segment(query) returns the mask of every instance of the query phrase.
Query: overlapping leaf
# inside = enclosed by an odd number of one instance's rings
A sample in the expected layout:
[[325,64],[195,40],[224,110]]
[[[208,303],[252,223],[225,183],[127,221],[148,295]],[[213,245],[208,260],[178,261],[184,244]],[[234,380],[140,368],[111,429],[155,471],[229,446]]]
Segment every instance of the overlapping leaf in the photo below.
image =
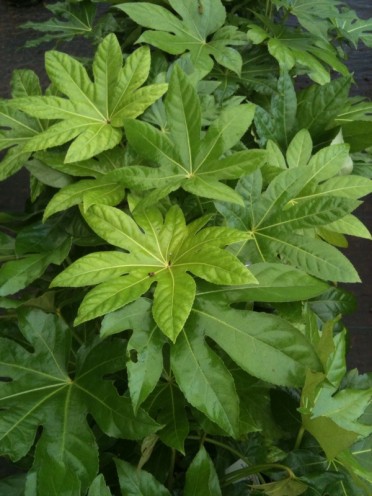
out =
[[322,368],[311,343],[297,330],[289,323],[274,315],[259,312],[243,311],[230,308],[223,296],[217,295],[203,295],[197,297],[196,303],[186,327],[186,333],[194,329],[201,335],[206,335],[218,344],[240,367],[251,375],[274,384],[293,386],[303,384],[307,368],[318,370]]
[[345,344],[345,336],[344,332],[332,338],[333,328],[332,321],[324,329],[317,345],[318,351],[325,368],[325,373],[308,371],[301,399],[301,411],[304,426],[318,441],[329,460],[344,452],[359,439],[366,438],[371,432],[371,426],[359,420],[372,401],[372,388],[360,389],[350,387],[340,388],[341,381],[346,371],[344,348]]
[[55,119],[59,121],[44,132],[32,138],[25,147],[29,151],[35,151],[57,146],[73,140],[66,155],[65,162],[74,162],[87,159],[115,146],[121,141],[123,120],[129,117],[135,118],[165,93],[167,87],[164,83],[141,87],[148,77],[150,66],[150,53],[148,47],[142,47],[129,56],[124,66],[120,45],[115,35],[111,33],[102,41],[97,50],[93,64],[94,84],[82,64],[68,55],[55,51],[46,52],[46,69],[49,77],[59,91],[68,97],[45,96],[22,98],[13,101],[13,105],[34,117]]
[[[218,209],[225,217],[230,226],[245,230],[251,234],[251,241],[245,244],[246,256],[253,262],[277,262],[277,255],[285,262],[295,266],[316,277],[327,280],[350,282],[359,281],[359,277],[351,264],[337,249],[314,237],[313,230],[343,218],[358,206],[358,202],[341,196],[321,195],[317,196],[318,183],[334,176],[342,165],[347,154],[347,145],[333,145],[319,151],[310,161],[308,165],[281,171],[270,184],[266,191],[259,198],[260,182],[254,184],[250,178],[240,181],[236,190],[246,197],[246,208],[229,204],[218,205]],[[252,188],[254,188],[254,195],[258,198],[255,202],[251,202]],[[248,190],[245,194],[244,189]]]
[[[0,150],[4,150],[10,148],[2,160],[0,168],[0,180],[3,180],[15,173],[26,163],[31,153],[24,149],[27,142],[44,130],[45,124],[38,119],[32,118],[13,108],[7,100],[0,100]],[[13,72],[12,81],[12,98],[36,96],[40,95],[41,91],[38,78],[34,72],[30,70],[18,70]]]
[[[167,9],[161,6],[146,2],[127,3],[116,6],[126,13],[138,24],[150,29],[142,34],[138,41],[148,43],[159,48],[165,52],[177,55],[190,52],[192,63],[206,74],[214,67],[212,57],[221,65],[233,71],[239,75],[243,63],[239,52],[228,45],[242,45],[246,43],[243,33],[239,33],[235,27],[224,25],[226,17],[226,12],[221,0],[191,0],[187,2],[180,0],[169,0],[170,7],[181,17],[176,16]],[[207,39],[213,34],[212,39]]]
[[254,109],[253,104],[245,104],[226,109],[202,137],[201,124],[201,107],[199,99],[191,83],[181,69],[174,68],[165,102],[167,121],[167,131],[160,130],[147,123],[128,119],[125,124],[126,135],[130,145],[154,167],[132,166],[118,170],[111,176],[131,188],[141,190],[157,189],[154,193],[154,201],[180,187],[197,196],[230,201],[241,204],[241,197],[225,184],[221,180],[233,179],[252,172],[264,163],[266,153],[262,150],[245,150],[222,156],[237,144],[247,130],[253,119]]
[[329,67],[344,75],[349,75],[347,67],[338,59],[336,49],[326,40],[322,40],[310,33],[299,32],[291,27],[287,27],[280,24],[273,23],[263,17],[265,29],[257,25],[249,25],[248,37],[254,44],[267,43],[269,53],[277,60],[279,65],[282,70],[289,71],[294,68],[299,72],[305,71],[312,80],[321,85],[331,81]]
[[195,280],[188,272],[213,283],[230,285],[256,282],[250,271],[230,253],[220,248],[246,238],[246,234],[227,228],[213,227],[201,229],[208,221],[208,217],[198,219],[187,226],[181,209],[174,205],[168,212],[164,220],[157,208],[137,213],[136,219],[138,224],[128,215],[113,207],[96,205],[90,208],[84,215],[88,223],[97,234],[112,245],[129,252],[113,251],[93,253],[75,262],[54,280],[53,285],[72,286],[99,285],[86,295],[80,308],[76,323],[80,323],[119,309],[142,295],[156,282],[157,286],[154,293],[153,315],[156,323],[167,336],[174,341],[181,330],[190,312],[195,296]]
[[107,341],[103,344],[80,349],[75,376],[68,375],[67,366],[70,350],[70,331],[61,319],[35,310],[20,315],[20,328],[26,340],[33,348],[32,354],[13,341],[3,339],[1,345],[0,373],[2,377],[9,377],[9,382],[1,382],[1,418],[0,423],[1,453],[17,460],[26,455],[34,443],[38,426],[43,425],[43,432],[37,443],[32,472],[36,472],[38,494],[54,494],[58,490],[68,487],[73,495],[80,494],[80,487],[86,489],[95,476],[98,468],[98,454],[95,439],[86,419],[87,413],[91,414],[103,432],[110,436],[137,439],[155,431],[158,425],[142,410],[135,418],[129,399],[119,395],[110,380],[103,380],[103,376],[123,369],[125,365],[121,343]]

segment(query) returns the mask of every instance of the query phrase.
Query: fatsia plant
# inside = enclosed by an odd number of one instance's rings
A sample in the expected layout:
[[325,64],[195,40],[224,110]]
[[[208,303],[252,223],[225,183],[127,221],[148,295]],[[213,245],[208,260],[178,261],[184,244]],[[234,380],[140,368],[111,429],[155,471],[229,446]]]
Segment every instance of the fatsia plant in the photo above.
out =
[[135,118],[162,95],[166,90],[167,86],[163,84],[153,85],[141,88],[148,76],[150,68],[150,55],[148,47],[142,47],[129,56],[123,68],[123,57],[119,43],[114,34],[110,34],[99,45],[93,63],[94,84],[91,80],[82,64],[66,54],[54,51],[46,53],[46,69],[51,80],[57,89],[67,97],[47,96],[25,98],[16,100],[16,107],[35,117],[47,119],[56,119],[60,121],[47,130],[30,139],[23,149],[30,151],[41,150],[61,145],[73,139],[65,158],[65,162],[73,162],[90,158],[117,145],[121,141],[123,120],[129,117]]
[[60,2],[49,9],[57,16],[47,24],[28,24],[58,41],[84,36],[96,45],[93,60],[80,61],[58,50],[47,51],[45,65],[51,83],[44,93],[34,72],[20,69],[13,74],[11,98],[0,101],[0,148],[5,151],[0,167],[1,180],[25,167],[31,176],[30,198],[23,213],[0,212],[0,453],[13,473],[0,479],[0,494],[34,496],[200,495],[221,496],[370,496],[372,484],[371,375],[346,368],[348,335],[341,318],[355,308],[355,298],[338,283],[359,282],[359,275],[344,253],[348,235],[372,238],[354,211],[371,191],[371,102],[349,95],[352,81],[343,63],[343,44],[369,41],[369,20],[363,25],[340,1],[328,0],[319,5],[303,1],[175,0],[93,2]]

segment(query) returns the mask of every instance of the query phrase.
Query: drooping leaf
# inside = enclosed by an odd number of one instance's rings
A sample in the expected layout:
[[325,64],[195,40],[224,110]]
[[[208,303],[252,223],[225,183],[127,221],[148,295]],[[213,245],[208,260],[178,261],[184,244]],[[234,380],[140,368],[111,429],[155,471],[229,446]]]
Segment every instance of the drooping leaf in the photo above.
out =
[[[179,55],[190,51],[191,60],[195,66],[199,68],[206,74],[213,68],[213,57],[218,63],[239,75],[242,67],[242,60],[239,52],[229,46],[245,44],[243,32],[239,34],[232,26],[223,26],[226,18],[226,12],[221,0],[203,0],[203,2],[192,0],[186,4],[180,0],[170,0],[169,4],[179,17],[175,15],[164,7],[147,2],[126,3],[116,6],[131,17],[136,23],[150,29],[143,33],[137,42],[148,43],[168,53]],[[213,34],[212,40],[206,38]],[[230,29],[226,36],[226,29]]]
[[213,227],[201,229],[209,218],[202,219],[187,226],[181,209],[174,205],[168,212],[164,220],[158,210],[150,209],[136,215],[137,224],[130,216],[115,208],[97,205],[90,208],[84,215],[88,223],[97,234],[112,245],[130,252],[126,253],[111,251],[92,253],[75,262],[57,277],[53,282],[53,286],[72,286],[76,287],[101,283],[87,294],[80,308],[76,322],[80,323],[116,310],[133,301],[146,292],[153,283],[157,283],[154,297],[153,312],[154,320],[159,327],[171,340],[175,341],[189,315],[195,296],[195,282],[189,272],[212,283],[232,285],[246,283],[254,283],[255,279],[246,267],[231,254],[220,248],[245,238],[245,234],[226,228]]
[[[112,382],[102,377],[125,368],[122,343],[107,341],[103,344],[84,348],[79,352],[75,378],[70,378],[67,371],[67,364],[70,347],[70,331],[61,318],[36,310],[20,313],[20,329],[27,341],[34,349],[32,354],[15,342],[2,339],[0,367],[1,377],[9,377],[10,382],[1,382],[1,402],[4,406],[1,417],[1,453],[18,460],[27,454],[35,440],[37,428],[42,424],[43,432],[37,443],[33,468],[37,475],[38,493],[43,494],[55,494],[55,488],[70,490],[70,494],[80,494],[80,487],[87,488],[94,478],[98,468],[98,454],[95,438],[85,419],[89,411],[102,431],[110,436],[137,439],[155,431],[158,425],[143,411],[135,418],[129,399],[119,395]],[[66,473],[72,474],[66,479]]]
[[128,57],[124,66],[120,45],[114,34],[109,34],[98,47],[93,64],[94,84],[83,65],[73,58],[61,52],[51,51],[46,53],[46,70],[52,82],[65,97],[53,96],[44,96],[20,98],[13,101],[12,105],[34,117],[59,120],[47,130],[37,135],[27,142],[25,150],[30,151],[43,150],[63,144],[73,140],[66,155],[65,163],[87,159],[114,147],[121,141],[123,120],[129,117],[135,118],[165,93],[167,87],[164,83],[141,87],[148,77],[150,66],[150,55],[148,47],[141,47]]

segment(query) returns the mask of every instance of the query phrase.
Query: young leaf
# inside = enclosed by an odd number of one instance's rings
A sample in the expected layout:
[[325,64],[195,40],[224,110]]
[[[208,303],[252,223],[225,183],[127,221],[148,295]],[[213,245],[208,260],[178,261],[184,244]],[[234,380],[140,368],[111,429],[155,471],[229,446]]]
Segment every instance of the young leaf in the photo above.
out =
[[187,226],[181,209],[174,205],[168,212],[164,220],[159,211],[154,209],[137,214],[138,225],[130,216],[115,208],[97,205],[90,208],[85,214],[85,218],[94,231],[109,243],[131,253],[109,252],[95,253],[79,259],[54,279],[52,286],[81,286],[103,282],[88,293],[80,307],[76,323],[81,323],[120,308],[133,301],[147,291],[153,283],[157,284],[154,296],[153,313],[155,321],[165,335],[175,341],[189,315],[195,296],[195,282],[189,272],[212,283],[229,285],[254,283],[255,279],[244,265],[222,247],[244,239],[246,234],[222,227],[201,228],[206,220],[199,224]]
[[[109,342],[87,349],[79,354],[75,378],[71,380],[66,369],[70,345],[70,331],[60,318],[35,310],[19,314],[20,329],[34,351],[30,353],[15,342],[2,339],[0,368],[2,377],[9,377],[12,381],[2,382],[0,403],[8,408],[3,411],[1,429],[1,452],[16,461],[26,455],[34,442],[37,428],[43,424],[43,431],[36,448],[34,468],[40,475],[38,482],[40,493],[52,494],[58,471],[61,478],[68,472],[76,475],[76,482],[86,488],[95,477],[98,466],[98,455],[94,436],[86,421],[88,412],[93,416],[102,431],[111,436],[136,439],[155,431],[158,426],[142,411],[139,416],[134,417],[129,399],[119,395],[111,381],[96,379],[125,368],[121,342]],[[46,458],[56,468],[52,471],[44,470]],[[15,364],[14,356],[18,357]]]
[[56,124],[52,125],[48,130],[37,135],[27,142],[25,150],[35,151],[57,146],[73,140],[65,159],[66,163],[87,159],[116,146],[121,141],[123,120],[128,117],[135,118],[165,93],[167,85],[157,84],[139,88],[147,78],[150,67],[150,54],[148,48],[142,47],[129,56],[123,69],[121,48],[115,34],[110,34],[102,41],[97,50],[93,64],[94,84],[90,79],[84,67],[77,61],[68,55],[55,51],[46,52],[46,67],[49,77],[54,84],[67,98],[56,96],[44,96],[20,98],[13,101],[12,105],[34,117],[59,120]]
[[173,191],[180,187],[195,195],[218,200],[226,200],[236,203],[242,203],[239,195],[220,181],[237,178],[251,173],[261,166],[265,160],[265,152],[261,150],[246,150],[237,152],[223,158],[220,157],[237,144],[247,130],[253,119],[254,107],[251,103],[225,109],[202,138],[201,119],[201,105],[197,94],[190,81],[180,68],[175,67],[172,74],[165,103],[169,134],[162,131],[147,123],[128,119],[125,124],[126,135],[129,143],[138,154],[157,167],[133,166],[119,169],[111,176],[126,186],[136,190],[163,189],[171,186]]
[[185,491],[184,492],[185,496],[197,496],[203,494],[203,496],[222,496],[222,494],[218,478],[215,468],[212,461],[204,447],[202,447],[193,460],[186,473]]
[[[132,18],[138,24],[151,30],[145,31],[137,41],[150,44],[168,53],[175,54],[182,54],[190,51],[191,60],[196,67],[202,68],[203,73],[207,74],[213,67],[212,57],[220,64],[239,75],[242,67],[242,61],[240,53],[227,45],[244,44],[244,39],[230,36],[223,36],[226,11],[220,0],[205,0],[201,2],[194,0],[186,3],[181,0],[170,0],[169,4],[181,19],[164,7],[147,2],[125,3],[116,6]],[[206,38],[215,33],[212,39]]]

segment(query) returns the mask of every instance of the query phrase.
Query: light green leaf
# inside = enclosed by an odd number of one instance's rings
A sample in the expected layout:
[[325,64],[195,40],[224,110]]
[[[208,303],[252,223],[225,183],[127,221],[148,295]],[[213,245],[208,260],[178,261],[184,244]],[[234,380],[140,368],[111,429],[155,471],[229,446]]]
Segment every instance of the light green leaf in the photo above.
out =
[[318,189],[319,194],[329,195],[357,199],[372,193],[372,181],[364,177],[352,175],[348,175],[346,176],[337,176],[329,179],[321,184]]
[[[228,108],[222,112],[220,116],[208,129],[204,136],[201,127],[201,106],[200,101],[189,78],[184,74],[180,68],[176,67],[172,74],[165,106],[168,130],[159,130],[148,123],[129,120],[125,122],[126,135],[129,143],[140,156],[144,157],[151,167],[135,166],[123,168],[115,172],[114,177],[125,186],[138,190],[145,190],[171,187],[170,192],[180,187],[196,196],[241,203],[240,196],[228,186],[219,181],[227,179],[234,179],[253,172],[265,163],[266,155],[264,150],[253,150],[234,153],[225,158],[220,157],[238,143],[252,122],[255,107],[251,104],[244,104]],[[160,199],[155,190],[155,198]],[[147,197],[147,207],[149,202]]]
[[280,149],[280,148],[275,142],[270,139],[269,139],[266,144],[267,156],[267,160],[268,164],[282,169],[286,169],[287,167],[286,161],[284,156]]
[[123,496],[135,495],[138,496],[170,496],[169,491],[151,474],[143,470],[139,470],[123,460],[116,459],[115,462],[118,474],[121,492]]
[[52,286],[80,286],[101,283],[86,295],[80,307],[76,323],[80,323],[116,310],[135,300],[149,289],[153,282],[157,284],[154,295],[153,314],[155,321],[166,336],[175,341],[189,314],[195,297],[195,282],[188,272],[217,284],[221,283],[232,285],[236,284],[255,283],[255,279],[239,260],[221,248],[246,238],[246,234],[224,227],[213,227],[202,229],[208,218],[202,218],[187,226],[182,211],[178,206],[174,206],[168,211],[164,220],[160,212],[155,209],[137,212],[136,217],[138,224],[127,214],[115,208],[96,204],[83,215],[94,231],[109,243],[131,253],[102,252],[92,253],[76,261],[54,279]]
[[320,364],[312,346],[300,332],[287,322],[276,316],[261,312],[241,311],[229,308],[221,297],[197,297],[195,307],[192,311],[192,316],[186,325],[186,329],[188,333],[193,329],[210,337],[244,370],[254,376],[274,384],[291,386],[302,385],[304,381],[307,368],[320,369]]
[[111,181],[107,178],[97,179],[89,179],[82,180],[66,186],[56,193],[45,208],[43,220],[45,220],[55,213],[66,210],[70,207],[84,203],[85,210],[95,203],[110,205],[117,205],[124,197],[124,189],[120,184],[118,185],[115,181]]
[[[60,145],[72,140],[65,159],[66,163],[87,159],[116,146],[121,141],[123,119],[127,117],[135,118],[165,93],[167,88],[165,84],[152,85],[151,87],[139,88],[143,83],[143,73],[148,74],[150,62],[147,48],[140,48],[129,57],[128,67],[122,68],[122,58],[120,45],[114,34],[108,34],[98,47],[93,64],[94,82],[92,82],[82,64],[66,54],[54,51],[48,52],[46,56],[46,69],[51,80],[58,90],[67,97],[41,96],[19,98],[13,101],[12,105],[35,117],[60,120],[46,131],[38,134],[26,143],[27,151],[41,150]],[[135,66],[140,60],[145,66],[139,71]],[[134,81],[128,81],[129,76],[133,76]]]
[[[111,279],[100,284],[86,294],[79,308],[78,314],[74,323],[78,325],[84,322],[114,311],[135,300],[147,291],[154,281],[143,271],[137,270],[124,277]],[[63,283],[66,286],[70,285],[70,278]],[[52,285],[62,284],[57,281]]]
[[[161,329],[167,329],[166,335],[174,342],[185,323],[191,310],[194,301],[196,289],[196,285],[193,277],[180,270],[176,269],[164,272],[157,278],[158,282],[154,295],[153,314],[155,320]],[[195,269],[193,264],[185,264],[195,275],[199,275]],[[178,262],[178,266],[183,265]]]
[[307,129],[303,129],[297,133],[289,145],[286,154],[287,163],[289,168],[301,166],[307,164],[310,159],[312,151],[313,146],[311,136]]
[[222,494],[217,474],[212,461],[204,447],[202,446],[190,465],[186,473],[185,491],[184,492],[185,496],[198,496],[202,494],[205,496],[221,496]]
[[327,229],[334,232],[355,236],[367,239],[371,239],[371,234],[367,228],[358,218],[353,215],[346,215],[346,216],[327,225]]

